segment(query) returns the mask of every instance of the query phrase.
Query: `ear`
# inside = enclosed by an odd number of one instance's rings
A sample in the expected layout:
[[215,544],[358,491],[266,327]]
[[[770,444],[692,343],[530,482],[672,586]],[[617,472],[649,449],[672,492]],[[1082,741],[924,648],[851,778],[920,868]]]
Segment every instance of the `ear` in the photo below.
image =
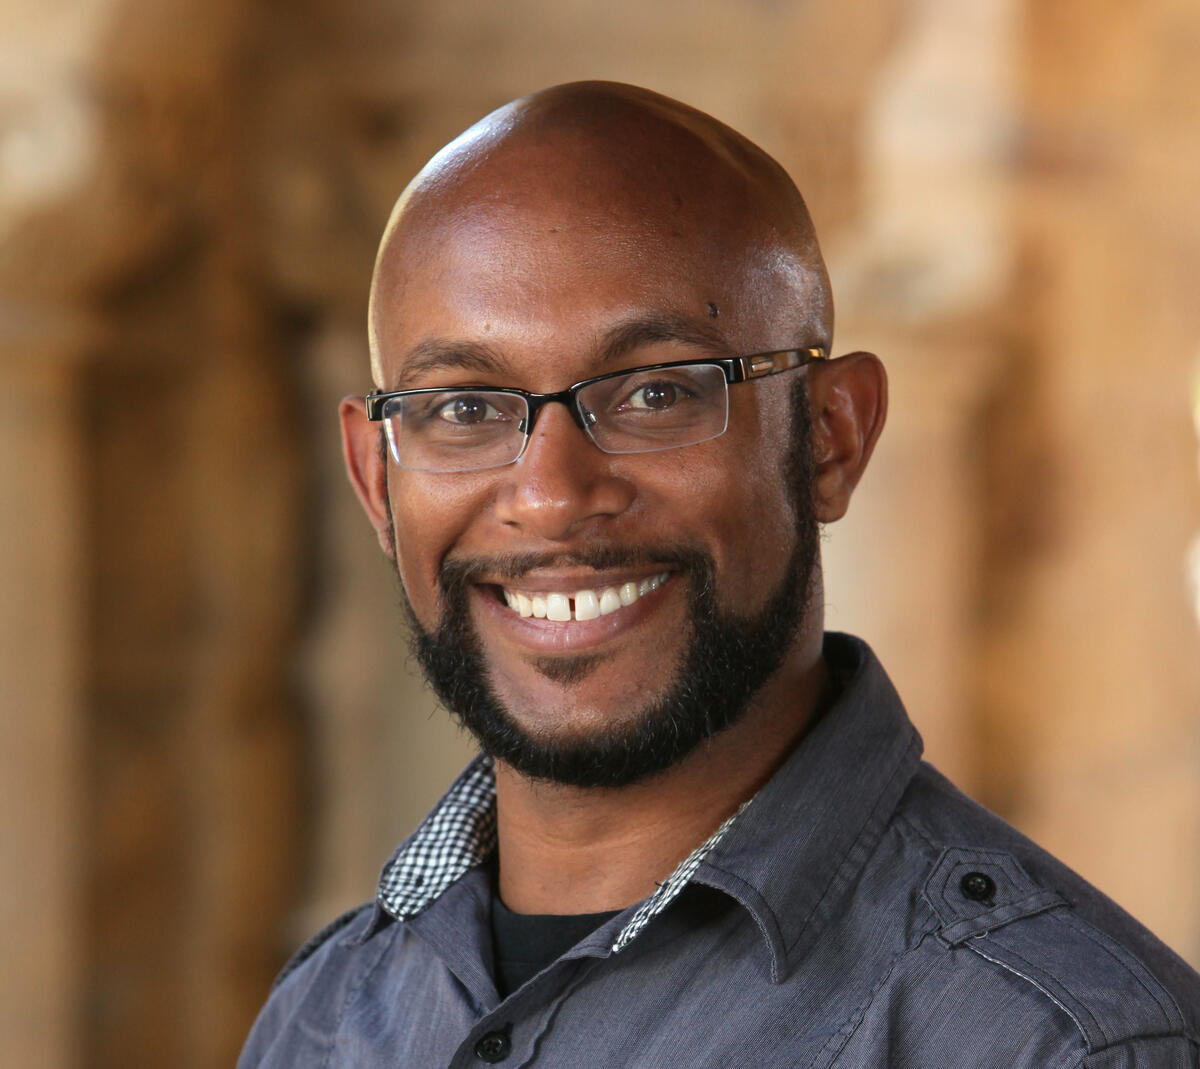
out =
[[386,452],[381,447],[380,425],[367,420],[365,403],[361,397],[350,396],[343,399],[339,407],[343,452],[348,478],[377,534],[381,548],[389,558],[394,558],[394,546],[392,542],[386,472]]
[[811,414],[814,469],[814,505],[818,521],[828,523],[840,519],[847,510],[852,493],[863,473],[885,421],[887,406],[887,376],[881,361],[871,353],[856,352],[828,362],[810,365],[809,396]]

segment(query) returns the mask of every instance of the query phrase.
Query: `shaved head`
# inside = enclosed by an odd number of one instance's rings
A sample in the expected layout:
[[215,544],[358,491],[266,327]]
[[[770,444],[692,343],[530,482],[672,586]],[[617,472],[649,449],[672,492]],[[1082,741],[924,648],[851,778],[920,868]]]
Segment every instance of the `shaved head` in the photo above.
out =
[[[381,388],[391,379],[389,336],[408,326],[388,319],[415,274],[423,271],[428,251],[505,234],[568,233],[596,246],[589,255],[600,256],[614,248],[654,272],[657,257],[707,262],[714,278],[708,315],[724,317],[725,332],[745,335],[741,345],[759,349],[799,344],[829,347],[833,315],[828,279],[812,224],[800,193],[781,166],[744,136],[697,110],[644,89],[608,82],[579,82],[543,90],[507,104],[475,124],[434,156],[410,183],[393,210],[379,250],[371,292],[369,326],[373,378]],[[506,268],[501,246],[493,259],[496,272]]]

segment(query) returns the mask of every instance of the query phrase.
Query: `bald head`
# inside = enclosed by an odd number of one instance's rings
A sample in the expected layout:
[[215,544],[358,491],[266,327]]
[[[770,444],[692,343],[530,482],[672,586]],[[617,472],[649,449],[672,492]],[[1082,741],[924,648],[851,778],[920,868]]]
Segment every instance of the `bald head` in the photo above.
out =
[[[370,331],[373,376],[380,387],[392,380],[396,336],[420,333],[408,295],[429,285],[431,269],[441,287],[466,284],[488,289],[489,281],[516,269],[521,257],[544,255],[548,271],[528,280],[534,288],[550,285],[569,259],[576,270],[591,263],[600,277],[622,270],[650,305],[657,299],[651,290],[663,273],[686,273],[708,293],[702,305],[734,349],[829,345],[833,317],[827,275],[805,203],[788,175],[772,158],[740,134],[699,111],[649,91],[616,83],[582,82],[548,89],[514,101],[490,114],[445,147],[415,177],[396,204],[381,243],[371,290]],[[473,270],[464,271],[460,249],[473,257]],[[695,311],[663,307],[665,314]]]

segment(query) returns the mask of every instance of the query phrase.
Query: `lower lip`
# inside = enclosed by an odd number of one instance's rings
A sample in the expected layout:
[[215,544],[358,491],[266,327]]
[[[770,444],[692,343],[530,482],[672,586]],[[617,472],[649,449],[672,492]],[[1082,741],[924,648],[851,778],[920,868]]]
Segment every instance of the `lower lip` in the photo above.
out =
[[497,596],[493,587],[473,589],[472,595],[476,610],[484,615],[485,620],[503,629],[503,633],[515,643],[538,653],[561,652],[583,652],[597,648],[637,626],[659,607],[666,592],[673,587],[676,576],[672,575],[657,588],[640,597],[637,601],[610,614],[585,621],[553,621],[544,618],[523,617],[511,609]]

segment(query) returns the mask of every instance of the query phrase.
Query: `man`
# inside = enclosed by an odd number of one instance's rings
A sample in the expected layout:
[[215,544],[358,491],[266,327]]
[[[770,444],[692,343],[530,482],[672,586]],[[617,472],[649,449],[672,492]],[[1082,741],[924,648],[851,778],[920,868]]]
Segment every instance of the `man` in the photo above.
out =
[[824,633],[817,526],[841,518],[885,420],[886,378],[877,358],[861,352],[831,360],[832,304],[817,241],[799,192],[773,159],[715,120],[642,89],[589,82],[541,92],[496,111],[437,154],[400,197],[379,250],[369,317],[375,393],[341,404],[348,474],[403,587],[421,663],[444,704],[479,738],[483,752],[384,869],[375,901],[332,925],[292,959],[248,1040],[241,1066],[795,1066],[1196,1067],[1200,977],[1081,879],[964,797],[919,759],[921,744],[878,662],[861,641]]

